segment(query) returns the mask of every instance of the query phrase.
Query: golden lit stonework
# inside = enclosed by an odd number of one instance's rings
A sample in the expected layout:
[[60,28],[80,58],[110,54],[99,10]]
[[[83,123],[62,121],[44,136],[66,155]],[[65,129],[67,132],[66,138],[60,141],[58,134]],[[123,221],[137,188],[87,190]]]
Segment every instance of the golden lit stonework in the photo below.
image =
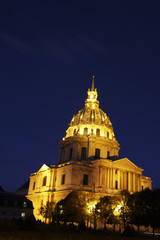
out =
[[143,169],[137,166],[128,159],[126,158],[119,159],[119,144],[116,139],[110,119],[99,107],[98,96],[97,91],[94,86],[94,77],[93,77],[91,89],[88,90],[88,96],[85,102],[85,106],[74,115],[66,132],[66,135],[60,143],[60,153],[58,165],[48,165],[44,164],[38,172],[31,174],[29,189],[27,197],[33,202],[35,218],[44,221],[43,217],[39,213],[41,206],[49,202],[56,202],[66,197],[71,191],[76,190],[85,193],[93,193],[96,202],[101,197],[108,195],[112,195],[119,194],[121,190],[127,190],[132,193],[147,188],[151,188],[151,179],[142,175]]

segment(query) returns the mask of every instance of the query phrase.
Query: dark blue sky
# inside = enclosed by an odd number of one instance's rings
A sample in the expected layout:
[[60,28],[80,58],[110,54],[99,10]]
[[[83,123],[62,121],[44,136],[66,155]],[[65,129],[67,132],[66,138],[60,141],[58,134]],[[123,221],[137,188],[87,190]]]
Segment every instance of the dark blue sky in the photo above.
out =
[[100,107],[111,119],[116,137],[120,144],[120,157],[127,157],[137,165],[145,169],[144,175],[152,177],[154,187],[160,187],[160,159],[159,155],[160,143],[160,96],[159,92],[160,86],[160,1],[149,1],[145,0],[131,1],[84,0],[78,1],[9,1],[0,2],[0,167],[0,184],[5,190],[13,191],[20,187],[27,180],[31,173],[37,171],[43,163],[54,164],[58,162],[59,148],[59,142],[63,137],[73,115],[84,106],[87,95],[87,91],[91,84],[92,75],[95,71],[95,84],[99,95]]

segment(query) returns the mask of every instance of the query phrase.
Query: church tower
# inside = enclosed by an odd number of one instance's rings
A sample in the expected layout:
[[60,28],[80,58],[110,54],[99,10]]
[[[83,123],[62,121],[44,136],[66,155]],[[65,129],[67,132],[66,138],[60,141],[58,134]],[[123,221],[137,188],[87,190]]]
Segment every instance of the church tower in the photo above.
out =
[[27,198],[32,201],[34,208],[34,214],[36,218],[44,221],[43,217],[39,214],[40,208],[48,202],[57,202],[67,196],[70,192],[75,190],[85,193],[92,193],[97,200],[106,195],[117,195],[123,190],[128,190],[131,194],[146,188],[151,188],[151,178],[143,176],[142,173],[143,169],[137,166],[127,158],[119,159],[119,144],[115,137],[111,121],[107,115],[99,107],[99,103],[97,99],[98,95],[97,90],[94,85],[94,78],[93,76],[91,89],[88,89],[88,96],[85,102],[85,106],[74,115],[66,132],[66,135],[60,143],[60,153],[58,165],[49,165],[45,164],[40,168],[38,172],[31,174],[29,188]]

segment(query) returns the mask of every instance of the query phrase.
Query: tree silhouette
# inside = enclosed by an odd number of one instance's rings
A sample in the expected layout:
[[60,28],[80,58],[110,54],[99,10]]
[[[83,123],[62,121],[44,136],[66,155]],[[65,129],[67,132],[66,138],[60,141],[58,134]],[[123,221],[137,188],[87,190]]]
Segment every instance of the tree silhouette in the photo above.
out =
[[112,204],[113,204],[112,200],[110,196],[106,196],[102,198],[99,199],[101,200],[97,203],[96,208],[96,212],[98,216],[98,218],[102,220],[104,223],[104,229],[106,229],[106,224],[108,223],[112,223],[116,221],[114,219],[115,217],[113,213]]
[[55,206],[55,202],[51,202],[47,201],[46,205],[42,205],[39,212],[41,216],[45,219],[45,223],[50,223],[52,221],[52,217]]
[[63,221],[64,223],[68,222],[72,222],[72,223],[76,222],[80,224],[81,223],[86,220],[86,204],[85,199],[82,193],[75,191],[73,191],[67,195],[65,199],[62,200],[57,203],[55,209],[53,213],[53,219],[58,222],[59,221]]

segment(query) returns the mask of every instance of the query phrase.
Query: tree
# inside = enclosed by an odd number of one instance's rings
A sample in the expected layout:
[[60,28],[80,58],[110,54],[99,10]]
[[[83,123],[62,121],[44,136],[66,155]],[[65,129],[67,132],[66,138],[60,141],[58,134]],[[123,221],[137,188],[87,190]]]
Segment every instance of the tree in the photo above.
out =
[[152,214],[151,223],[150,221],[152,228],[153,226],[153,237],[155,233],[155,228],[159,228],[160,226],[160,189],[154,189],[152,192]]
[[149,226],[149,225],[152,226],[153,230],[153,234],[154,236],[156,226],[157,228],[160,227],[160,189],[156,189],[152,191],[149,189],[145,189],[144,191],[138,192],[133,195],[132,208],[132,223],[138,226],[138,230],[140,225]]
[[95,195],[93,193],[89,193],[85,195],[86,209],[87,222],[87,226],[88,228],[88,223],[90,223],[90,228],[91,226],[91,222],[95,223],[94,224],[94,229],[96,229],[97,225],[97,213],[96,209],[97,201],[95,198]]
[[106,228],[106,224],[109,223],[113,223],[114,221],[114,216],[112,206],[112,200],[110,196],[106,196],[102,198],[99,199],[101,200],[97,203],[96,208],[96,212],[98,216],[104,223],[104,228]]
[[151,224],[152,212],[152,192],[150,189],[146,189],[140,192],[136,192],[138,193],[133,194],[132,199],[132,205],[131,209],[132,213],[131,215],[132,217],[131,219],[132,223],[138,226],[138,230],[140,225],[148,226]]
[[130,223],[131,219],[131,205],[132,197],[130,193],[126,190],[122,190],[120,196],[121,194],[121,201],[122,205],[121,209],[120,216],[119,216],[122,221],[124,225],[124,229],[126,226],[126,224]]
[[53,213],[53,219],[56,221],[63,221],[64,223],[68,222],[72,222],[72,223],[76,222],[80,224],[81,222],[85,221],[86,217],[86,204],[84,196],[83,197],[82,193],[75,191],[73,191],[66,196],[66,198],[58,202]]
[[39,212],[41,216],[45,219],[45,223],[50,223],[52,221],[52,217],[55,206],[55,202],[51,202],[47,201],[46,205],[42,205]]
[[116,218],[121,222],[123,223],[124,227],[124,229],[129,222],[130,224],[131,216],[131,201],[132,201],[130,193],[126,190],[122,190],[124,191],[121,191],[120,195],[118,196],[113,197],[113,201],[114,215],[118,217]]

